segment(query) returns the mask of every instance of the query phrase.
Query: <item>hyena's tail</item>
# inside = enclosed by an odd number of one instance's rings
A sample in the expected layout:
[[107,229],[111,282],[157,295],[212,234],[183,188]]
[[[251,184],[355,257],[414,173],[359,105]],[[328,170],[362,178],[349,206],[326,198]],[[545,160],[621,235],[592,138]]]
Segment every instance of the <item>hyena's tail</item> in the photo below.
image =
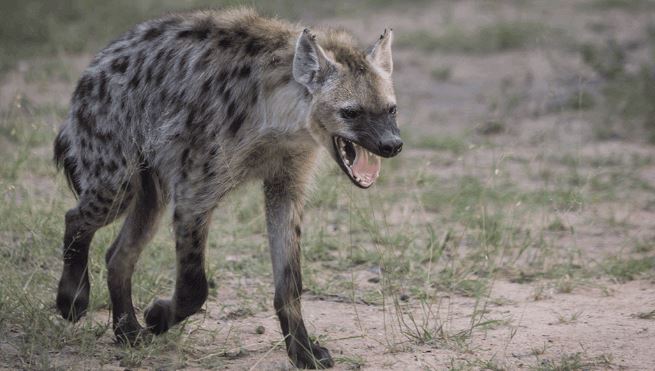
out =
[[71,152],[71,144],[70,139],[67,135],[67,130],[63,127],[59,132],[54,142],[54,155],[53,159],[58,170],[59,169],[63,169],[69,187],[76,197],[79,197],[81,190],[81,186],[76,171],[77,167],[75,159]]

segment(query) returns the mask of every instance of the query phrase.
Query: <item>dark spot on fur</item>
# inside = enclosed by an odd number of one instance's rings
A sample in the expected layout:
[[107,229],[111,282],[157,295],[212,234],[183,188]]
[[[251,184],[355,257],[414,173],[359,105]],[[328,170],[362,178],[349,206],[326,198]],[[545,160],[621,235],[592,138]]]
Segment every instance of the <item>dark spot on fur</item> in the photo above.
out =
[[162,67],[158,73],[156,77],[156,81],[155,81],[157,86],[160,86],[162,83],[165,75],[165,71]]
[[244,120],[245,120],[245,115],[242,111],[240,114],[235,117],[232,121],[230,125],[229,130],[232,135],[234,137],[242,125]]
[[205,219],[204,218],[202,215],[199,215],[195,217],[195,225],[199,226],[204,224]]
[[251,67],[248,65],[243,65],[240,69],[238,74],[240,78],[246,78],[250,76],[251,71]]
[[75,116],[79,127],[83,129],[87,134],[91,134],[94,126],[95,128],[95,119],[93,115],[89,111],[87,103],[82,103],[78,108]]
[[74,92],[74,96],[78,99],[84,98],[90,95],[93,90],[93,78],[89,75],[84,75],[79,81],[77,86]]
[[99,207],[94,203],[93,202],[89,202],[88,206],[92,209],[93,212],[97,214],[100,211],[100,207]]
[[95,137],[101,141],[102,143],[106,143],[112,140],[113,137],[111,132],[104,133],[100,132],[96,132],[95,135]]
[[195,65],[195,70],[198,72],[203,70],[207,68],[207,67],[211,61],[211,59],[212,49],[207,49],[198,60]]
[[235,102],[233,101],[228,105],[227,112],[227,117],[228,119],[232,117],[234,115],[236,108]]
[[150,64],[147,69],[146,72],[146,76],[145,78],[146,84],[150,84],[151,80],[152,80],[154,68],[154,64]]
[[180,58],[178,65],[178,70],[180,71],[184,71],[186,68],[188,61],[189,55],[190,54],[186,53]]
[[107,83],[107,77],[105,72],[101,71],[99,75],[98,82],[98,98],[100,101],[104,101],[107,93],[107,87],[106,89]]
[[160,49],[158,53],[156,55],[154,59],[154,62],[157,63],[161,61],[164,55],[165,51],[165,49]]
[[210,28],[206,28],[198,27],[200,28],[196,28],[187,30],[183,30],[179,32],[178,31],[177,37],[180,38],[193,38],[200,41],[207,39],[208,36],[210,32]]
[[111,160],[108,165],[107,168],[107,169],[110,173],[114,173],[118,168],[118,166],[114,160]]
[[190,152],[190,148],[186,148],[182,153],[181,158],[181,165],[184,169],[188,164],[188,163]]
[[145,32],[143,36],[143,40],[145,41],[149,41],[154,39],[162,35],[163,31],[161,29],[157,28],[151,28]]
[[248,37],[248,33],[247,32],[244,28],[245,26],[244,27],[243,25],[238,28],[234,30],[234,35],[236,40],[237,39],[240,41],[242,41]]
[[102,171],[102,167],[100,163],[101,162],[96,162],[96,163],[94,167],[94,175],[96,178],[100,177],[101,171]]
[[145,61],[146,57],[143,50],[141,50],[138,54],[136,61],[135,67],[134,76],[139,76],[141,73],[143,65]]
[[204,82],[201,88],[203,94],[207,94],[211,88],[212,84],[212,78],[210,77]]
[[111,62],[111,66],[112,72],[117,73],[125,73],[129,65],[129,57],[127,56],[124,56],[116,58]]
[[222,98],[223,101],[226,105],[230,99],[230,90],[226,88],[227,89],[223,89]]
[[136,73],[135,73],[129,83],[129,84],[132,89],[136,89],[139,86],[140,82],[140,75]]
[[209,36],[214,26],[213,20],[209,16],[199,21],[191,27],[193,28],[180,31],[177,35],[178,38],[192,38],[196,40],[201,41],[206,40]]
[[227,35],[221,37],[218,42],[217,44],[219,48],[226,49],[232,47],[234,43],[232,39]]
[[165,54],[163,62],[166,65],[168,65],[172,59],[175,52],[175,50],[171,48],[172,49],[168,49],[168,52]]
[[259,84],[256,82],[252,88],[251,91],[251,105],[255,105],[258,99],[259,89]]
[[264,47],[264,41],[260,39],[255,38],[251,38],[246,44],[245,49],[245,53],[249,56],[254,56],[258,54]]
[[[190,109],[188,114],[187,119],[185,124],[187,128],[189,128],[193,126],[195,118],[195,111],[194,109]],[[185,150],[188,151],[188,150],[189,149]]]

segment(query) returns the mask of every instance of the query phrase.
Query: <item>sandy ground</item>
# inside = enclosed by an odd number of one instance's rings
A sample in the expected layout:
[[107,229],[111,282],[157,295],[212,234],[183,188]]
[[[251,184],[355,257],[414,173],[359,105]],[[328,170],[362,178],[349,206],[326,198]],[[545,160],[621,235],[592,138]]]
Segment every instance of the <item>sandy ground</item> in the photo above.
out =
[[[365,359],[363,368],[378,369],[442,369],[476,358],[492,360],[508,369],[516,369],[535,365],[542,361],[555,360],[562,354],[583,353],[586,359],[608,357],[613,368],[635,370],[651,370],[655,362],[655,355],[651,352],[655,339],[655,322],[636,318],[635,308],[655,306],[655,286],[641,282],[608,286],[609,292],[589,287],[572,294],[553,295],[549,299],[534,301],[532,286],[498,281],[493,288],[490,300],[498,304],[488,304],[486,317],[506,321],[511,324],[475,332],[471,343],[466,349],[450,348],[445,344],[434,346],[398,342],[398,315],[395,308],[333,302],[306,297],[304,305],[305,318],[317,336],[326,335],[330,340],[324,342],[338,358]],[[231,367],[240,368],[282,369],[287,363],[280,351],[269,352],[271,343],[275,343],[280,337],[277,321],[272,311],[257,314],[253,317],[236,321],[220,321],[210,310],[205,319],[197,325],[205,329],[232,327],[241,334],[241,357],[226,364]],[[474,299],[447,295],[437,302],[427,326],[443,325],[446,332],[454,334],[468,328],[475,303]],[[425,318],[425,312],[409,303],[402,311],[414,311],[416,318]],[[266,332],[262,335],[253,335],[257,326],[265,326]],[[349,369],[349,364],[341,364],[337,369]]]

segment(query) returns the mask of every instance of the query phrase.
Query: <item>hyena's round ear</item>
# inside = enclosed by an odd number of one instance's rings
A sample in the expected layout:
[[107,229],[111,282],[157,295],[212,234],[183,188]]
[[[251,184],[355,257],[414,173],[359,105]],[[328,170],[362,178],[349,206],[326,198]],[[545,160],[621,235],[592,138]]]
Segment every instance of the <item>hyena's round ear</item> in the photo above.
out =
[[304,85],[312,93],[318,89],[327,76],[330,70],[333,68],[334,64],[325,53],[316,41],[316,37],[308,29],[304,29],[297,41],[295,49],[295,53],[293,63],[293,76],[296,81]]
[[374,44],[367,49],[367,57],[371,63],[377,66],[389,74],[391,74],[393,70],[393,64],[391,47],[393,39],[393,29],[385,29],[384,32]]

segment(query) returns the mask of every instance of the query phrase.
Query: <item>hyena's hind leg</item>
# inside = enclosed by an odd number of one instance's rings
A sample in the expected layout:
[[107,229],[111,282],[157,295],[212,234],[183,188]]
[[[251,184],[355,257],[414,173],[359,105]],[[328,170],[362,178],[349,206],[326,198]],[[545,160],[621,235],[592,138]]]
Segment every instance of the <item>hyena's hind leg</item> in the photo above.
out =
[[81,189],[79,201],[76,207],[68,211],[65,216],[65,228],[63,248],[63,271],[59,282],[56,301],[57,307],[64,318],[75,322],[84,315],[88,306],[90,286],[88,272],[88,257],[89,247],[95,233],[98,229],[112,222],[124,212],[131,203],[133,195],[132,186],[129,180],[120,186],[102,185],[89,186],[85,189]]
[[143,169],[138,177],[139,181],[134,202],[129,210],[119,234],[106,254],[107,272],[107,280],[112,306],[113,328],[117,339],[122,342],[133,344],[140,340],[143,330],[136,317],[133,306],[131,291],[131,279],[138,259],[145,245],[151,240],[155,233],[163,210],[167,201],[166,191],[162,187],[157,176],[151,169]]
[[206,300],[208,295],[208,286],[204,268],[204,253],[211,211],[195,212],[189,206],[177,204],[175,208],[173,218],[176,240],[177,275],[175,289],[171,299],[156,299],[145,311],[145,320],[149,329],[157,335],[167,331],[170,327],[182,321],[193,314],[199,311]]

